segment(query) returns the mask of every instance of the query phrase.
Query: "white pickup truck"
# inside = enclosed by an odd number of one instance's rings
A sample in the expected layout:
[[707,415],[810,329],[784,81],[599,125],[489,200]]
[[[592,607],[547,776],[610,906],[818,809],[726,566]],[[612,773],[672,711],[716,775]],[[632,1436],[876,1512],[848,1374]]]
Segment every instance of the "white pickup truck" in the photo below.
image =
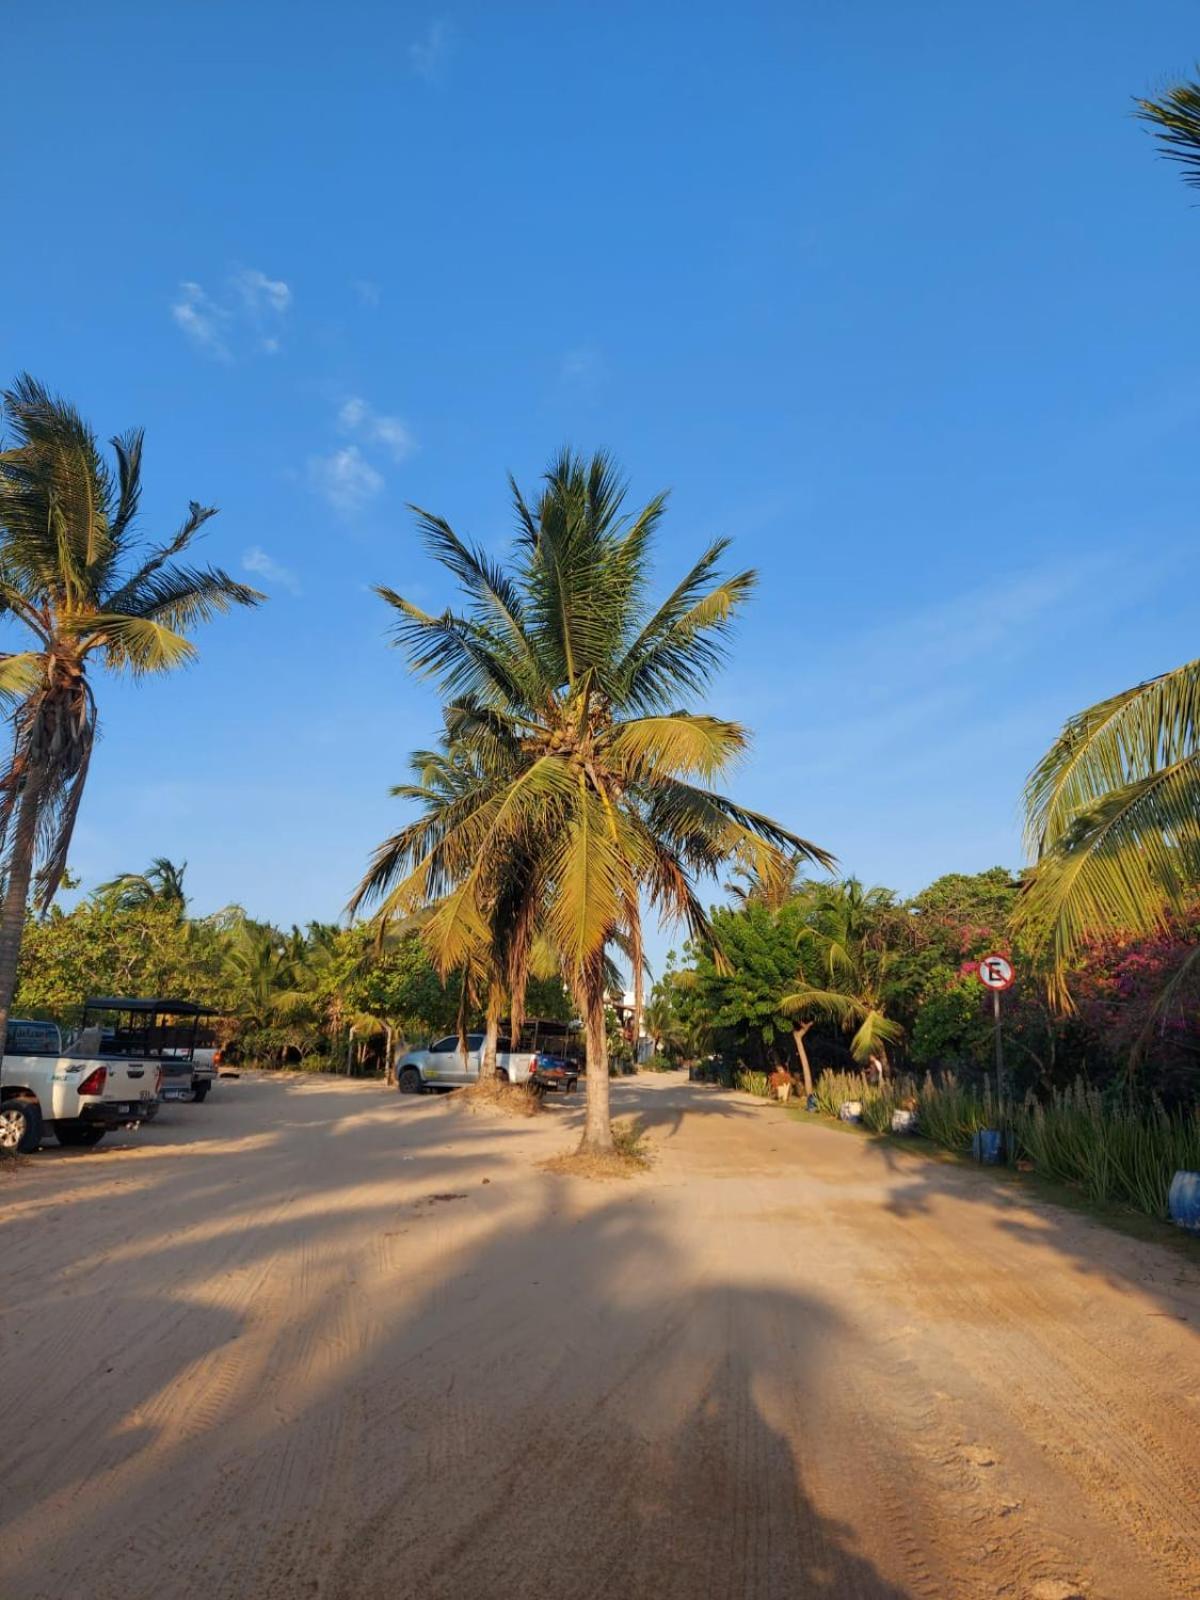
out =
[[100,1054],[99,1030],[85,1030],[64,1050],[58,1026],[54,1023],[10,1018],[6,1046],[0,1065],[0,1151],[28,1153],[38,1150],[45,1134],[50,1132],[64,1146],[93,1146],[112,1128],[138,1124],[157,1106],[161,1076],[158,1060]]

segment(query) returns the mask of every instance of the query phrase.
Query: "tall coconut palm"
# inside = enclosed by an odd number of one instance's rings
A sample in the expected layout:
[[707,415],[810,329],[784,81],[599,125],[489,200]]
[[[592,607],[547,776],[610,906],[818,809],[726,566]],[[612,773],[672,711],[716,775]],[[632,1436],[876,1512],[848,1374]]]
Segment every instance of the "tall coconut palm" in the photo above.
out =
[[445,743],[472,768],[462,793],[433,806],[378,848],[351,908],[379,899],[385,918],[437,901],[423,933],[441,971],[449,971],[480,938],[502,955],[511,991],[519,989],[540,923],[552,938],[585,1023],[588,1065],[585,1147],[611,1148],[605,1018],[605,952],[623,934],[640,967],[642,901],[707,939],[711,930],[696,893],[696,878],[739,858],[776,873],[783,858],[799,855],[827,866],[827,852],[708,787],[747,748],[747,733],[738,723],[678,708],[680,699],[700,693],[721,661],[730,621],[753,587],[754,574],[719,575],[728,540],[716,541],[657,606],[648,600],[650,549],[666,503],[660,494],[631,518],[623,512],[625,489],[611,460],[601,453],[586,461],[566,451],[552,465],[534,507],[511,484],[517,524],[512,566],[507,569],[459,538],[444,519],[414,507],[427,547],[457,580],[466,608],[431,614],[384,586],[377,591],[398,614],[395,635],[415,671],[430,676],[443,691]]
[[[1192,661],[1103,700],[1068,719],[1054,744],[1029,776],[1025,791],[1027,845],[1037,865],[1015,912],[1014,931],[1048,961],[1050,989],[1064,1005],[1069,1005],[1068,974],[1073,959],[1089,936],[1115,928],[1139,935],[1165,927],[1172,911],[1194,896],[1200,879],[1200,661]],[[1183,81],[1156,100],[1137,100],[1138,115],[1156,131],[1163,155],[1182,164],[1185,182],[1200,187],[1200,84]]]
[[180,530],[162,545],[139,549],[136,532],[143,440],[139,430],[112,440],[116,471],[104,460],[91,430],[73,408],[25,375],[0,396],[10,444],[0,454],[0,613],[31,635],[28,648],[0,655],[0,691],[11,708],[13,743],[7,765],[0,774],[0,841],[4,854],[4,891],[0,909],[0,1037],[6,1024],[34,867],[40,862],[37,897],[45,907],[62,878],[96,735],[97,705],[90,673],[95,665],[134,677],[171,670],[195,656],[186,631],[235,605],[253,605],[264,597],[219,569],[187,566],[178,560],[215,511],[193,502]]

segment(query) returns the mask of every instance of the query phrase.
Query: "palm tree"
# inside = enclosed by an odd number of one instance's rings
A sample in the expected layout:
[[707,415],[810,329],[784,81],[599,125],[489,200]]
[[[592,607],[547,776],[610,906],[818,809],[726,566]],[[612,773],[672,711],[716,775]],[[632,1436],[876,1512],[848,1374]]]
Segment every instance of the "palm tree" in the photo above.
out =
[[151,904],[174,906],[182,917],[187,901],[183,886],[187,862],[177,865],[165,857],[154,858],[144,873],[123,873],[97,887],[94,893],[96,899],[118,910],[138,909]]
[[856,879],[815,889],[816,907],[813,925],[805,928],[801,938],[808,967],[817,969],[821,980],[815,984],[801,971],[795,990],[779,1000],[780,1011],[796,1019],[793,1033],[807,1094],[814,1089],[805,1038],[816,1019],[829,1018],[851,1033],[850,1050],[855,1060],[863,1064],[875,1059],[886,1070],[888,1046],[899,1042],[904,1031],[887,1013],[893,976],[899,953],[890,946],[880,925],[880,914],[893,908],[892,892],[881,888],[864,889]]
[[1136,935],[1164,927],[1171,910],[1183,906],[1200,880],[1200,661],[1194,661],[1118,694],[1069,719],[1060,736],[1030,776],[1025,791],[1028,845],[1037,865],[1016,908],[1014,930],[1050,957],[1051,987],[1066,1001],[1066,973],[1081,944],[1095,932],[1116,928]]
[[235,605],[253,605],[264,597],[217,568],[194,568],[177,561],[215,511],[193,502],[181,529],[163,545],[138,550],[136,536],[143,437],[137,430],[112,440],[116,473],[105,463],[93,434],[74,409],[25,375],[0,396],[13,443],[0,453],[0,611],[31,634],[30,648],[0,655],[0,692],[12,708],[13,746],[0,780],[0,845],[4,850],[5,881],[0,910],[0,1037],[7,1022],[33,871],[39,859],[38,900],[44,910],[62,878],[94,744],[98,710],[89,671],[94,663],[134,677],[171,670],[195,656],[186,631]]
[[622,936],[640,968],[642,900],[707,939],[711,930],[696,893],[695,880],[740,856],[767,875],[794,854],[828,865],[826,852],[708,787],[748,746],[744,728],[709,714],[678,710],[679,699],[702,691],[722,658],[729,622],[753,586],[752,572],[721,577],[718,568],[729,541],[716,541],[658,606],[647,603],[649,553],[666,501],[660,494],[630,519],[622,512],[625,490],[610,459],[601,453],[586,461],[566,451],[552,464],[534,508],[510,481],[518,525],[510,569],[460,539],[443,519],[414,507],[427,547],[457,580],[467,607],[430,614],[384,586],[377,591],[399,615],[394,631],[414,670],[433,678],[443,693],[446,750],[471,771],[459,794],[421,800],[422,815],[380,846],[350,905],[352,910],[378,899],[384,920],[437,901],[423,934],[443,975],[482,939],[496,952],[513,994],[520,992],[539,925],[549,933],[585,1023],[588,1066],[585,1147],[611,1149],[605,1021],[606,951]]
[[[1171,913],[1193,895],[1200,876],[1200,661],[1192,661],[1103,700],[1072,717],[1027,780],[1025,798],[1027,848],[1037,864],[1014,915],[1014,931],[1048,961],[1049,988],[1063,1006],[1071,1005],[1067,982],[1070,965],[1088,936],[1113,929],[1141,935],[1164,928]],[[1155,129],[1163,155],[1182,164],[1185,182],[1200,186],[1200,85],[1184,81],[1156,100],[1137,100],[1138,115]]]

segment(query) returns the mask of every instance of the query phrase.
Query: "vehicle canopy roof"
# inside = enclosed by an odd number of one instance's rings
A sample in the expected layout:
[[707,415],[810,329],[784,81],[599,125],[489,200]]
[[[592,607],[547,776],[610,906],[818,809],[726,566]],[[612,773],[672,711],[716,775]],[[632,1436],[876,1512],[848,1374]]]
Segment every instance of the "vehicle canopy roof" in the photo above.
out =
[[212,1007],[185,1000],[167,998],[105,997],[89,997],[84,1001],[85,1010],[108,1010],[147,1015],[172,1015],[190,1017],[207,1016],[217,1014]]

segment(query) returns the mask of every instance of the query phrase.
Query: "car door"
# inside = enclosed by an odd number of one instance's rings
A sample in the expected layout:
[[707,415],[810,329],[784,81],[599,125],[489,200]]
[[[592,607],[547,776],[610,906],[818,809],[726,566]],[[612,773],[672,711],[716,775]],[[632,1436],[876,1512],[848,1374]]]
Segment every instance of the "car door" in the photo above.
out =
[[457,1057],[463,1071],[462,1082],[471,1083],[478,1080],[484,1039],[484,1034],[469,1034],[467,1038],[468,1052],[465,1058],[460,1051]]
[[435,1085],[454,1085],[464,1081],[458,1056],[458,1035],[450,1035],[433,1043],[426,1054],[426,1061],[422,1069],[422,1078]]

